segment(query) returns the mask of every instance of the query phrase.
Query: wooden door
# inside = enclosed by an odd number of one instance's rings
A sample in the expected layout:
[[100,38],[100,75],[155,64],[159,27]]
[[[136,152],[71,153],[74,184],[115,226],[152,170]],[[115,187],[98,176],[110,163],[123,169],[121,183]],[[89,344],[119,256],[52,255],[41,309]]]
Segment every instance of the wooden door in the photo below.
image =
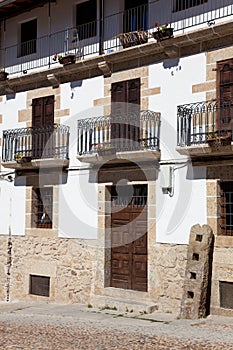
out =
[[217,93],[218,105],[221,107],[217,116],[217,128],[221,134],[232,134],[233,124],[232,126],[233,119],[232,121],[233,103],[233,59],[232,59],[221,62],[219,62],[217,67]]
[[116,195],[116,187],[113,187],[112,194],[111,234],[112,245],[111,250],[111,285],[112,287],[142,291],[147,291],[147,186],[133,186],[133,195],[127,196],[127,186],[123,186],[122,195]]
[[54,96],[49,96],[45,97],[39,98],[32,100],[32,124],[33,132],[32,130],[33,135],[32,139],[33,155],[34,158],[41,158],[41,156],[45,157],[49,157],[53,155],[54,148],[53,145],[53,138],[51,137],[53,133],[54,117]]
[[133,149],[137,148],[140,135],[139,136],[140,116],[140,79],[133,79],[133,80],[117,82],[112,84],[111,95],[111,143],[115,145],[119,150],[124,150]]

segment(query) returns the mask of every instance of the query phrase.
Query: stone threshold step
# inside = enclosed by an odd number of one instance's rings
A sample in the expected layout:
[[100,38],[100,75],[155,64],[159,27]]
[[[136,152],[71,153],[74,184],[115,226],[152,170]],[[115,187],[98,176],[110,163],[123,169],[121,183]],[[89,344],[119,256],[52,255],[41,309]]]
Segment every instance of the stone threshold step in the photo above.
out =
[[133,299],[128,300],[124,298],[117,298],[106,296],[100,295],[96,295],[91,298],[90,302],[95,308],[99,308],[104,310],[115,310],[123,312],[139,312],[143,314],[144,313],[152,313],[156,310],[158,310],[158,306],[155,303],[146,301],[136,300],[131,300]]

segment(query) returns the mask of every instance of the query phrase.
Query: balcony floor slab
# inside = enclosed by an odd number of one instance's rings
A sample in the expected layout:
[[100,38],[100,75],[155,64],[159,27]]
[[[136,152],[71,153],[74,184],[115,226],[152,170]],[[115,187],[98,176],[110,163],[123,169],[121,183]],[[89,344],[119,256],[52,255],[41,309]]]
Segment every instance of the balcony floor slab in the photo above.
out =
[[230,145],[222,146],[224,145],[218,145],[214,147],[212,147],[207,144],[194,145],[188,146],[180,146],[176,147],[176,150],[179,154],[188,156],[193,157],[214,156],[233,155],[233,143],[232,141]]
[[81,162],[83,162],[93,164],[103,164],[107,162],[110,164],[133,162],[136,163],[146,162],[157,161],[160,159],[160,151],[153,150],[147,149],[148,150],[128,151],[124,151],[118,152],[114,155],[106,156],[101,156],[96,153],[83,155],[77,155],[77,159]]
[[49,159],[34,159],[29,162],[19,163],[15,161],[3,162],[1,163],[3,167],[13,169],[20,170],[24,169],[27,170],[43,168],[64,168],[69,166],[69,160],[67,159],[47,158]]

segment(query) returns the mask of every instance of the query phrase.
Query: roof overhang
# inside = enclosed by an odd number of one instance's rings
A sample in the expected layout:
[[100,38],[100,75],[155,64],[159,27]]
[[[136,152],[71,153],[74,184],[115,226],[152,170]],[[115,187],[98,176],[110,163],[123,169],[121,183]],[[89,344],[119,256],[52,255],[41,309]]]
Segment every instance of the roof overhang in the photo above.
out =
[[0,0],[0,20],[3,20],[8,18],[13,17],[24,12],[30,11],[34,8],[40,7],[50,2],[55,2],[55,0],[36,0],[38,1],[32,0]]

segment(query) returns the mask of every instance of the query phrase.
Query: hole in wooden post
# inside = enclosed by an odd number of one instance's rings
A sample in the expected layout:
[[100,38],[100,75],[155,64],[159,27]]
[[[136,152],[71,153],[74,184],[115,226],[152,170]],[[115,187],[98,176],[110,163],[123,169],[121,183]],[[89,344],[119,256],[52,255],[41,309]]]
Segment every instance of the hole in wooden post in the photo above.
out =
[[196,237],[196,241],[202,242],[203,235],[197,234]]
[[197,253],[193,253],[192,260],[200,261],[199,260],[199,254]]
[[193,299],[194,297],[194,292],[190,291],[187,292],[187,297]]
[[190,272],[190,279],[196,279],[196,273],[192,272]]

